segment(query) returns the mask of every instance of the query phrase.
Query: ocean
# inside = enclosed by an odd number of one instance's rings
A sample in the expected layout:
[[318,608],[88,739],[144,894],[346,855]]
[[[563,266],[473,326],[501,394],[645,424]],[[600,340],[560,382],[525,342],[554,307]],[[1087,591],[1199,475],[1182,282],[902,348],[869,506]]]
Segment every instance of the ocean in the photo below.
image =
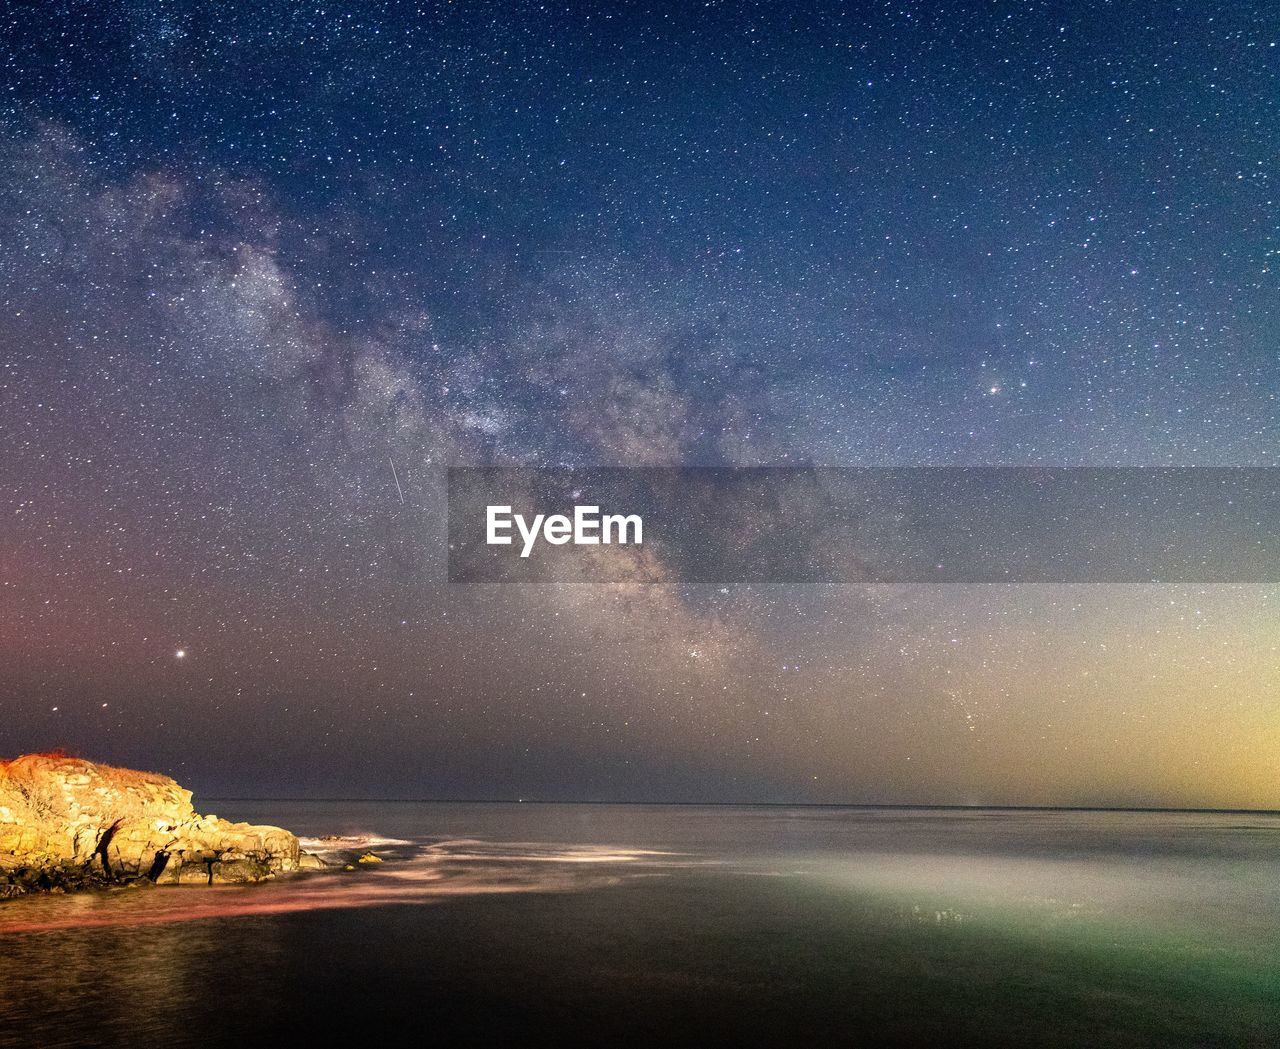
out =
[[667,1045],[1280,1046],[1280,814],[798,807],[250,801],[204,804],[223,817],[288,826],[317,849],[369,848],[386,862],[248,887],[134,889],[102,894],[31,897],[0,903],[0,1045],[7,1047],[281,1045],[511,1045],[542,1037],[560,1045]]

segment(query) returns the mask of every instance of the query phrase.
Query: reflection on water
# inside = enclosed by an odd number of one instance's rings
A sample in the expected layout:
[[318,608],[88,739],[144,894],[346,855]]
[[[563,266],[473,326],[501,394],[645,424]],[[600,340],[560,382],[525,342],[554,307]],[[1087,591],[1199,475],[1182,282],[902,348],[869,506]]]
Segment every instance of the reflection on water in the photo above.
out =
[[[332,871],[300,875],[269,884],[239,886],[131,888],[102,893],[24,898],[0,909],[0,935],[93,927],[151,924],[329,909],[427,903],[456,895],[584,890],[617,884],[627,869],[645,868],[651,870],[680,865],[678,857],[662,851],[593,845],[578,846],[455,840],[414,845],[407,840],[354,835],[303,840],[303,846],[336,864]],[[385,862],[376,866],[342,869],[347,852],[374,849]]]
[[[1004,988],[973,1020],[987,1033],[1018,1030],[1017,1044],[1050,1044],[1065,1024],[1097,1043],[1142,1044],[1159,1028],[1169,1043],[1268,1044],[1280,1031],[1280,817],[1270,815],[578,806],[265,803],[222,805],[246,820],[272,820],[314,836],[305,847],[337,858],[370,848],[386,862],[243,887],[162,888],[16,900],[0,905],[0,1045],[74,1045],[148,1036],[173,1044],[198,1044],[192,1025],[218,1002],[234,996],[247,1031],[269,1029],[283,1003],[295,1010],[346,997],[360,984],[392,1018],[405,1008],[399,996],[434,1003],[437,1024],[476,1024],[469,1001],[484,997],[483,1023],[502,1034],[504,1009],[540,1017],[549,1008],[542,984],[610,1003],[614,1012],[658,1006],[673,1026],[690,990],[686,1025],[721,1007],[730,1028],[767,1003],[758,1022],[811,1027],[814,1038],[839,1015],[868,1029],[948,1030],[957,1023],[952,997],[979,985]],[[907,1005],[911,980],[936,987],[929,1001]],[[393,1037],[399,1020],[374,1020],[375,1033]],[[645,1029],[634,1016],[622,1034]]]

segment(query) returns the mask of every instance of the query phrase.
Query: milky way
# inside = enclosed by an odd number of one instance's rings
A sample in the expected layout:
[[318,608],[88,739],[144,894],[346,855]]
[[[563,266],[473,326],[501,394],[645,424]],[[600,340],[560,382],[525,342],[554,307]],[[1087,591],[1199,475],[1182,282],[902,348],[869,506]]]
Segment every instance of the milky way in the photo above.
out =
[[347,796],[1280,806],[1280,593],[1267,586],[461,586],[445,583],[445,465],[1280,465],[1276,163],[1280,150],[1280,14],[1268,3],[1211,8],[1088,3],[623,6],[472,3],[311,5],[265,2],[217,7],[177,2],[42,5],[0,16],[0,753],[52,747],[172,773],[202,793]]

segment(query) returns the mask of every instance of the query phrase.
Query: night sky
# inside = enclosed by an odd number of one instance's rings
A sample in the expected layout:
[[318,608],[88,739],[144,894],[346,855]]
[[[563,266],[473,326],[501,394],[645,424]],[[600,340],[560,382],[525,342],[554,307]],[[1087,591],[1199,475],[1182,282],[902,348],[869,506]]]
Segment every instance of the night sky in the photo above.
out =
[[0,756],[52,747],[169,773],[204,796],[274,796],[1061,804],[1280,807],[1280,589],[1274,586],[469,586],[445,583],[445,465],[1280,465],[1280,10],[1274,3],[602,4],[141,3],[8,4],[0,21]]

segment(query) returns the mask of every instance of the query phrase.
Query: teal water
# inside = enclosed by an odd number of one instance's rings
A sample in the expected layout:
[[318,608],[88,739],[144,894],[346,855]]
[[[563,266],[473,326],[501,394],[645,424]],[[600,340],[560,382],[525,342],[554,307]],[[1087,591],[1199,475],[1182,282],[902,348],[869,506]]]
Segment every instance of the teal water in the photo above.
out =
[[952,810],[314,802],[222,802],[218,815],[288,826],[306,836],[341,835],[386,857],[378,867],[244,888],[179,888],[16,900],[0,905],[0,1046],[326,1044],[333,1038],[375,1045],[505,1045],[541,1034],[561,1044],[1257,1046],[1280,1045],[1280,815]]

